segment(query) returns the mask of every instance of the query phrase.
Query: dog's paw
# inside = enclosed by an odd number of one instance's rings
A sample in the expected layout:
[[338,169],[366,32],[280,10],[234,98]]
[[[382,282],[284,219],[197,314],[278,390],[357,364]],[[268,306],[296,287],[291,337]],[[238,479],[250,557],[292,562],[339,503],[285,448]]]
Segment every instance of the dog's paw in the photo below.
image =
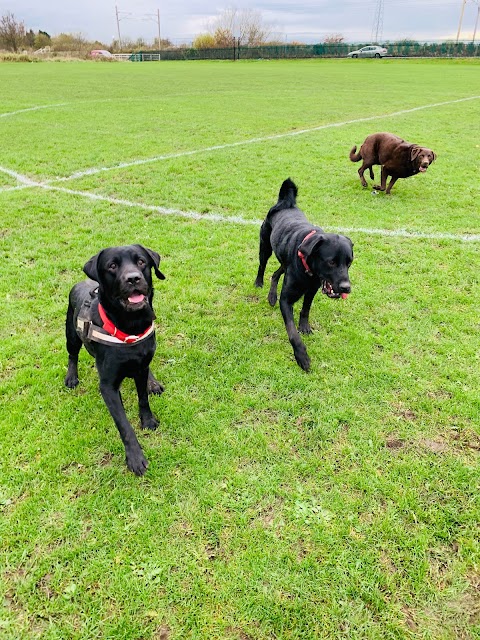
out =
[[157,380],[156,380],[153,376],[148,378],[147,388],[148,394],[159,395],[163,393],[165,389],[163,385]]
[[379,191],[384,191],[385,189],[380,186],[382,185],[375,185],[374,184],[373,189]]
[[276,291],[272,292],[273,291],[270,291],[267,298],[270,305],[270,306],[274,307],[277,301],[277,295]]
[[257,288],[262,288],[264,283],[263,280],[263,278],[259,277],[257,277],[255,281],[254,286]]
[[64,382],[66,387],[72,389],[73,389],[79,384],[79,380],[77,376],[68,374],[67,375]]
[[310,334],[314,333],[308,321],[300,321],[298,327],[299,332],[303,333],[304,334]]
[[141,427],[144,429],[155,430],[159,426],[159,422],[153,414],[149,416],[147,416],[141,417]]
[[143,476],[146,471],[148,466],[148,462],[144,456],[141,448],[139,451],[127,453],[126,458],[126,462],[128,469],[138,476]]
[[305,371],[308,372],[310,368],[310,359],[306,352],[302,354],[299,354],[295,353],[295,357],[298,365]]

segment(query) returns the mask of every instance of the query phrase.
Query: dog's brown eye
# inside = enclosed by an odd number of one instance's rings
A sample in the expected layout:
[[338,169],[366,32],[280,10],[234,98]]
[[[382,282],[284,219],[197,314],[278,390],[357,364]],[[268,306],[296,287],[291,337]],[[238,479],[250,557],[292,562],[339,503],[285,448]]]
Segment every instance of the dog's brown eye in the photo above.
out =
[[332,267],[336,267],[336,262],[333,260],[331,260],[327,262],[328,266]]
[[108,268],[111,270],[115,270],[117,268],[117,264],[115,262],[111,262],[113,263],[110,263]]
[[142,258],[138,259],[137,264],[140,268],[141,267],[145,266],[146,262],[142,259],[140,259]]

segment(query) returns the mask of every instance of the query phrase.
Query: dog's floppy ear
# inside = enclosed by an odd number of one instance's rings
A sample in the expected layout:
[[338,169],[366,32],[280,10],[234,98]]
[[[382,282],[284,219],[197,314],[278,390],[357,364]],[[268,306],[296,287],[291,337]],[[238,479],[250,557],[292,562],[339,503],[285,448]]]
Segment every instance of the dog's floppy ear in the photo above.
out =
[[325,238],[321,233],[317,232],[308,237],[302,242],[298,248],[298,250],[303,254],[306,259],[312,254],[316,247],[323,243]]
[[413,145],[411,149],[411,153],[410,157],[411,161],[414,161],[418,156],[421,152],[422,148],[416,145]]
[[432,162],[436,160],[437,158],[437,154],[433,151],[431,151],[433,156],[433,158]]
[[88,277],[93,280],[99,282],[98,267],[98,260],[100,256],[103,252],[103,250],[94,256],[84,265],[83,270]]
[[154,269],[156,277],[159,279],[164,280],[165,276],[159,269],[160,259],[160,255],[156,252],[152,250],[141,245],[135,245],[140,248],[147,253],[151,260],[151,265]]

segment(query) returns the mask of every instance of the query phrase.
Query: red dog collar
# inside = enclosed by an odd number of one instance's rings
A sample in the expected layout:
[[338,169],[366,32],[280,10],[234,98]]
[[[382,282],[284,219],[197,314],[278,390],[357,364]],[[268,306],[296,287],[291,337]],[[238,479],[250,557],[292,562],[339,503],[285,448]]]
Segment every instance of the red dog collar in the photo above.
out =
[[142,339],[147,333],[151,332],[154,326],[153,324],[140,334],[136,335],[131,335],[127,334],[116,327],[113,323],[108,317],[102,305],[99,302],[98,306],[98,310],[103,323],[102,328],[108,333],[112,336],[116,338],[120,341],[126,344],[132,344]]
[[[306,272],[309,276],[313,276],[313,274],[310,269],[306,261],[306,259],[303,253],[302,253],[299,248],[298,252],[298,256],[301,260]],[[316,233],[316,230],[312,230],[303,240],[301,244],[302,244],[313,235]]]

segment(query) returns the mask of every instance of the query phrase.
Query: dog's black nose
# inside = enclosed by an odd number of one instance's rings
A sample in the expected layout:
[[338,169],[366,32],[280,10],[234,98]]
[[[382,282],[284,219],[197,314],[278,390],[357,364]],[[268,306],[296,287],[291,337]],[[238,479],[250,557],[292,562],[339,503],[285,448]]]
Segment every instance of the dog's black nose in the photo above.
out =
[[125,278],[127,282],[133,285],[134,285],[138,284],[142,277],[141,273],[137,271],[133,271],[125,274]]
[[350,293],[351,291],[351,286],[349,282],[343,282],[339,284],[339,293]]

